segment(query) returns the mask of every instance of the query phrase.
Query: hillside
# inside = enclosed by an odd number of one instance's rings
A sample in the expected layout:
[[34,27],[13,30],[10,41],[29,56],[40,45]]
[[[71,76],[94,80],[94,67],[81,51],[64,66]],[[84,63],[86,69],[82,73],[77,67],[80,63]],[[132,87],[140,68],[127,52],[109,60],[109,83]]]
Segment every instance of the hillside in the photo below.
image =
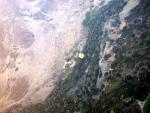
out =
[[[14,106],[6,112],[11,113],[150,113],[150,55],[150,1],[148,0],[105,0],[97,6],[91,9],[86,13],[86,17],[83,22],[83,26],[87,31],[86,41],[80,41],[66,54],[65,59],[65,65],[61,71],[61,75],[56,83],[54,88],[44,102],[39,103],[26,106]],[[80,53],[84,54],[83,59],[78,56]]]

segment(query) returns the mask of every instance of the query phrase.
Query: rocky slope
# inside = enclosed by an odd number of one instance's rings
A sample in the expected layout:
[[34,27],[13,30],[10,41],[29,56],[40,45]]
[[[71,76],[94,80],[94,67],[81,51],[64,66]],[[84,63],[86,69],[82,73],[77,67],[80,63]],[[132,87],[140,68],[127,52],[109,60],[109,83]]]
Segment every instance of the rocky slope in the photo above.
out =
[[[56,1],[62,4],[60,12],[53,15],[53,12],[48,13],[56,19],[49,19],[57,23],[53,29],[56,29],[56,35],[61,31],[63,32],[58,36],[63,36],[63,34],[68,38],[76,36],[70,34],[74,33],[73,25],[79,21],[80,28],[80,32],[76,32],[77,36],[81,39],[73,46],[68,46],[73,48],[69,52],[65,48],[63,53],[68,52],[64,58],[60,59],[58,56],[60,52],[54,56],[56,64],[55,76],[57,75],[59,69],[61,77],[59,76],[51,92],[45,100],[46,101],[36,104],[28,105],[25,107],[21,105],[13,106],[6,112],[13,113],[11,112],[18,113],[16,112],[25,113],[143,113],[149,113],[149,106],[150,82],[149,71],[150,41],[150,0],[101,0],[101,1],[95,0],[89,1],[74,1],[70,2],[62,1],[64,2]],[[68,20],[61,25],[59,19],[63,19],[61,14],[67,16],[67,11],[62,12],[62,8],[66,9],[71,2],[70,10],[74,8],[77,9],[82,9],[75,13],[77,19],[71,19],[71,24],[68,25]],[[29,7],[29,11],[36,14],[32,17],[37,20],[41,20],[41,14],[33,12]],[[50,10],[55,11],[59,5],[55,5],[53,1]],[[27,16],[25,19],[29,20],[29,14],[24,10],[23,14]],[[84,58],[78,58],[79,53],[84,53]],[[45,21],[49,21],[46,14],[46,17],[42,16]],[[78,13],[83,11],[83,15],[79,17]],[[48,78],[47,82],[50,86],[51,81]],[[47,71],[51,70],[50,66],[47,66]],[[36,25],[35,31],[37,28],[44,29]],[[15,30],[15,34],[21,29]],[[42,76],[46,76],[46,74],[42,72]],[[43,60],[41,61],[47,63],[48,61]],[[38,97],[33,95],[33,99]],[[34,35],[30,34],[29,36],[33,37]],[[41,67],[39,68],[35,67],[35,69],[41,69]],[[26,80],[24,77],[22,83]],[[43,12],[47,12],[45,8]],[[72,30],[68,33],[68,29]],[[42,34],[44,37],[46,33]],[[47,47],[53,46],[51,44]],[[84,19],[84,15],[87,14]],[[40,36],[41,32],[38,32]],[[65,45],[68,43],[62,43]],[[60,51],[60,48],[56,49]],[[42,90],[45,88],[39,88]],[[32,94],[36,94],[36,92],[32,93]],[[61,38],[57,40],[58,42]],[[31,43],[26,44],[30,45]],[[42,46],[39,46],[40,49]],[[51,31],[55,34],[55,32]],[[70,44],[70,42],[66,41]]]

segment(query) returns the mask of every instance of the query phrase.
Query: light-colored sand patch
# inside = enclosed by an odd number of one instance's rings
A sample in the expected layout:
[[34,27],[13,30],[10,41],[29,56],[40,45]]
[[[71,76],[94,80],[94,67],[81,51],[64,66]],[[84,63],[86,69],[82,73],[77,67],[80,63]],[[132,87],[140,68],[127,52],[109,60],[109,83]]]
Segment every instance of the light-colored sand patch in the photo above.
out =
[[130,11],[136,7],[140,2],[140,0],[128,0],[127,4],[126,5],[123,9],[123,11],[118,15],[120,15],[120,19],[122,20],[126,19],[124,18],[127,17],[130,13]]
[[123,29],[127,24],[125,20],[122,20],[120,25],[119,28],[120,30],[124,30]]

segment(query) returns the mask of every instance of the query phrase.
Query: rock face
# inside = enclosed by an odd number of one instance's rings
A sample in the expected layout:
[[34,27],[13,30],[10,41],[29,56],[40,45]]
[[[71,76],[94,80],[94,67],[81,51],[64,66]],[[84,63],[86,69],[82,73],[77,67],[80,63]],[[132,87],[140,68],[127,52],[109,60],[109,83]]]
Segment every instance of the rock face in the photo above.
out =
[[82,22],[85,17],[86,12],[90,9],[92,5],[98,5],[94,1],[86,0],[80,1],[82,0],[5,0],[7,1],[0,0],[0,48],[0,104],[0,111],[10,107],[17,104],[21,103],[25,105],[29,103],[33,103],[45,100],[45,99],[53,88],[54,86],[54,82],[57,81],[58,75],[64,63],[64,57],[67,52],[72,48],[77,41],[84,39],[83,35],[85,31],[82,27]]

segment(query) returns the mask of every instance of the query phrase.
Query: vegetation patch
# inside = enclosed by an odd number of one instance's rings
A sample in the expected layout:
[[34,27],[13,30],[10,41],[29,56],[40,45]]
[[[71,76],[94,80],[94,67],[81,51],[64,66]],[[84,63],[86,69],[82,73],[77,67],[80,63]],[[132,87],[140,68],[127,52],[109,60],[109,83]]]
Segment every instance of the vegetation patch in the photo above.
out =
[[143,112],[144,113],[150,113],[150,95],[146,100],[144,105]]

